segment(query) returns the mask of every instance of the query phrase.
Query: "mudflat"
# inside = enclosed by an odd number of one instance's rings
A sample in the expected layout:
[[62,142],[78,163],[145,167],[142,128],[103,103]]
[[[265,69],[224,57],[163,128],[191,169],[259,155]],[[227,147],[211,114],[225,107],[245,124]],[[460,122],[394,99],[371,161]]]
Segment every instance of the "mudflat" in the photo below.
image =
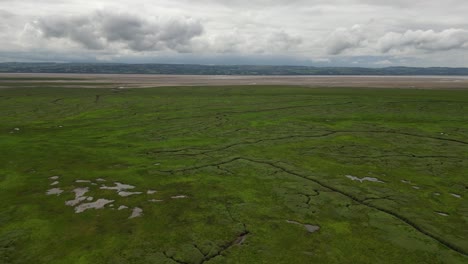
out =
[[[317,87],[351,87],[374,88],[406,88],[429,89],[468,89],[468,76],[236,76],[214,75],[156,75],[134,74],[60,74],[38,73],[0,73],[0,88],[14,87],[17,82],[28,82],[56,84],[62,83],[65,87],[100,88],[108,87],[121,88],[138,88],[172,86],[195,86],[246,85],[287,85]],[[62,82],[67,80],[68,84]],[[100,84],[98,87],[94,84]]]

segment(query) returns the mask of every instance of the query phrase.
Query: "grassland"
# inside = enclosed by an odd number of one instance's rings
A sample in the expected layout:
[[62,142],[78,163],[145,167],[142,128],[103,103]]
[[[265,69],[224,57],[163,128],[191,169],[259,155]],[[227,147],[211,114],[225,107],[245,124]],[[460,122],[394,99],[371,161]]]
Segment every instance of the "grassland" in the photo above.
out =
[[[183,87],[140,89],[65,89],[56,84],[23,83],[0,91],[0,263],[325,263],[468,263],[468,90],[318,89],[280,86],[204,87]],[[73,189],[89,187],[87,195],[115,201],[99,210],[93,209],[78,213],[64,203],[74,198]],[[123,197],[113,190],[101,190],[101,186],[112,186],[114,182],[133,185],[140,194]],[[143,209],[142,216],[129,219],[131,207]],[[347,176],[374,178],[379,181],[354,181]],[[50,188],[61,188],[61,195],[45,195]],[[319,231],[309,232],[302,224],[319,227]],[[53,176],[58,176],[58,185],[51,186]],[[129,209],[116,210],[123,204]]]

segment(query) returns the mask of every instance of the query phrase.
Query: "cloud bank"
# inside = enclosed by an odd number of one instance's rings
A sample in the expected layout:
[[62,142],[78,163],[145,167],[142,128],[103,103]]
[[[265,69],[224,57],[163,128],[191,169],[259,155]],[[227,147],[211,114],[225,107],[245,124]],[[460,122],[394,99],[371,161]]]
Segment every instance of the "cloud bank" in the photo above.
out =
[[50,0],[44,1],[22,0],[0,0],[0,61],[75,61],[79,59],[96,62],[138,62],[248,64],[263,63],[333,66],[387,66],[396,65],[419,66],[468,66],[468,6],[464,0],[445,0],[443,7],[437,0],[394,1],[346,0],[292,0],[287,2],[278,0],[219,0],[202,0],[198,1],[180,0],[134,0],[131,5],[125,0],[97,0],[85,3],[77,0]]
[[133,51],[149,51],[172,50],[180,52],[186,51],[190,49],[190,43],[193,38],[199,36],[203,33],[203,27],[200,22],[189,18],[181,18],[164,21],[156,20],[154,21],[127,14],[119,14],[107,12],[96,12],[88,16],[59,17],[41,18],[32,24],[41,34],[45,38],[51,39],[56,38],[70,40],[83,46],[84,48],[94,50],[102,50],[114,45],[120,46]]

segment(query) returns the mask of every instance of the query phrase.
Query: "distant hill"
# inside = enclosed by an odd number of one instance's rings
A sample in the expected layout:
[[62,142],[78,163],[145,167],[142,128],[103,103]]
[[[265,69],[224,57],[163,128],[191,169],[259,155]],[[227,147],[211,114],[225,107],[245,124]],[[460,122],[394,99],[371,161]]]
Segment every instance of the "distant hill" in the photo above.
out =
[[264,66],[242,65],[205,65],[183,64],[118,64],[96,63],[10,63],[0,63],[0,73],[67,73],[122,74],[172,74],[195,75],[398,75],[402,76],[407,75],[439,75],[468,76],[468,68],[458,68],[436,67],[429,68],[405,67],[370,68],[348,67],[320,67],[298,66]]

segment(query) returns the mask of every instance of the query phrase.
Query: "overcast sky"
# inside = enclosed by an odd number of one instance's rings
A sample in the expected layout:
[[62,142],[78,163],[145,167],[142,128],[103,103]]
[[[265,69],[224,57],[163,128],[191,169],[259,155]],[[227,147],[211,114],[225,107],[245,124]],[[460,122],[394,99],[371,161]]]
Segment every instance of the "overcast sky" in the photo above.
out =
[[20,61],[172,63],[231,64],[262,64],[381,67],[398,65],[411,66],[437,66],[468,67],[468,2],[464,0],[304,0],[97,0],[90,1],[75,0],[0,0],[0,61]]

